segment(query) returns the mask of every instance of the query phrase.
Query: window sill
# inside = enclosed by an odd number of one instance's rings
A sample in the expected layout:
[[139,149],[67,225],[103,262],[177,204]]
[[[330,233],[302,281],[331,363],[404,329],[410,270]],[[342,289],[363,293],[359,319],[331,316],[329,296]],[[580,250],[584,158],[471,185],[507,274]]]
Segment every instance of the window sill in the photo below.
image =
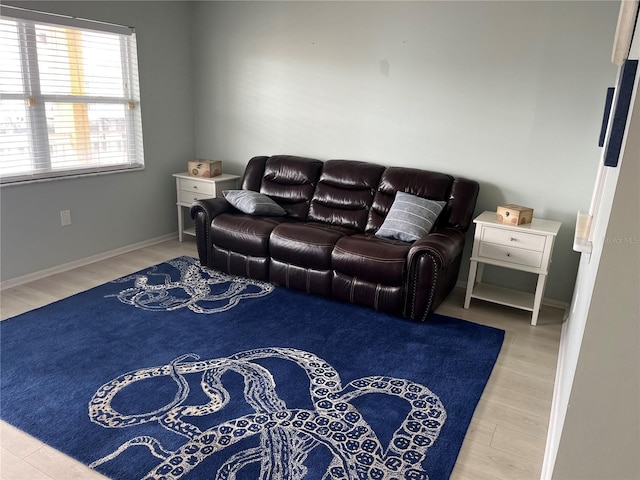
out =
[[134,166],[124,167],[120,166],[112,168],[90,169],[75,171],[60,172],[59,174],[53,174],[49,173],[38,176],[32,176],[8,177],[0,178],[0,188],[39,183],[97,176],[121,173],[141,171],[145,169],[145,165],[136,165]]

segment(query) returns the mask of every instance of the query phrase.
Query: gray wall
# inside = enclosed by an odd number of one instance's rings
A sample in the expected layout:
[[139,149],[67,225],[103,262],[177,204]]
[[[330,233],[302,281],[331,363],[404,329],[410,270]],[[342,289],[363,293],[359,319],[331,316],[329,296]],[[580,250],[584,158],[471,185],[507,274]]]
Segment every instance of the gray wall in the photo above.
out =
[[[156,2],[42,2],[23,2],[28,7],[132,25],[137,28],[147,169],[141,172],[1,188],[2,280],[11,278],[171,233],[176,230],[172,172],[183,170],[185,161],[194,158],[222,159],[229,173],[241,173],[248,159],[254,155],[286,153],[328,158],[345,158],[430,169],[477,179],[482,184],[477,213],[507,202],[532,206],[538,216],[563,221],[546,292],[551,299],[570,301],[579,257],[571,249],[576,210],[587,209],[599,154],[597,142],[606,87],[615,80],[615,68],[608,62],[617,15],[618,2]],[[487,273],[489,280],[532,288],[533,277],[495,271]],[[71,209],[74,225],[60,228],[59,211]],[[460,279],[467,277],[468,261],[464,261]]]
[[[145,158],[146,167],[144,171],[56,181],[19,186],[9,186],[0,188],[1,216],[1,267],[2,281],[176,232],[175,182],[170,174],[186,170],[186,162],[194,158],[191,43],[191,4],[184,2],[2,2],[39,10],[128,25],[136,28],[138,48]],[[72,226],[61,227],[59,211],[71,209]]]
[[[322,158],[345,158],[436,170],[477,179],[482,184],[477,213],[503,203],[518,203],[533,207],[537,216],[563,221],[545,295],[567,303],[571,298],[579,257],[571,248],[576,212],[588,208],[600,152],[597,144],[606,88],[614,83],[616,70],[609,60],[618,12],[618,2],[439,2],[196,2],[194,12],[194,65],[196,156],[223,160],[230,173],[240,173],[252,155],[287,153]],[[532,288],[534,277],[489,270],[489,280]],[[464,262],[460,279],[467,277],[468,261]]]

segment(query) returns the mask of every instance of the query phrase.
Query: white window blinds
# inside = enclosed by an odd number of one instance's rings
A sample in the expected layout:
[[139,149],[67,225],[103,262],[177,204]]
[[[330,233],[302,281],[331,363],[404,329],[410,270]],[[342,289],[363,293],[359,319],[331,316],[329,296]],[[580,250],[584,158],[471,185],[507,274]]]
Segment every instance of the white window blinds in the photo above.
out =
[[130,28],[2,6],[0,20],[0,147],[0,180],[3,184],[138,168],[144,165],[135,33]]

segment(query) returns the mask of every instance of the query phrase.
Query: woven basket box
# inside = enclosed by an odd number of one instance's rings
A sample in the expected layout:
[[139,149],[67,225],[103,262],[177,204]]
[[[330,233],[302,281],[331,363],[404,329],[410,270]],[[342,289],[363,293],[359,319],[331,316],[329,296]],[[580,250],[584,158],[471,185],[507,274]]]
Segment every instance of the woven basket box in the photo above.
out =
[[496,219],[497,221],[502,223],[514,225],[521,225],[531,223],[533,218],[533,209],[531,208],[513,204],[509,204],[505,205],[497,206]]
[[222,174],[222,161],[199,160],[194,161],[188,161],[188,172],[190,176],[208,178],[218,176]]

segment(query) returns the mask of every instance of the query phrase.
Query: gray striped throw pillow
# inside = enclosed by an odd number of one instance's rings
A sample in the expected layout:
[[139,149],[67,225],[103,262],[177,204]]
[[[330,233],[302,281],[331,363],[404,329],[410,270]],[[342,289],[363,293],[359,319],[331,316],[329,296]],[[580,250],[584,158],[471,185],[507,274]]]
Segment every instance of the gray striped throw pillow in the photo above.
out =
[[251,190],[227,190],[222,193],[229,203],[242,212],[250,215],[273,216],[283,216],[287,213],[284,209],[268,196]]
[[407,242],[413,242],[427,235],[431,230],[446,203],[445,201],[435,201],[402,192],[397,192],[395,199],[383,223],[375,235],[379,237],[398,239]]

